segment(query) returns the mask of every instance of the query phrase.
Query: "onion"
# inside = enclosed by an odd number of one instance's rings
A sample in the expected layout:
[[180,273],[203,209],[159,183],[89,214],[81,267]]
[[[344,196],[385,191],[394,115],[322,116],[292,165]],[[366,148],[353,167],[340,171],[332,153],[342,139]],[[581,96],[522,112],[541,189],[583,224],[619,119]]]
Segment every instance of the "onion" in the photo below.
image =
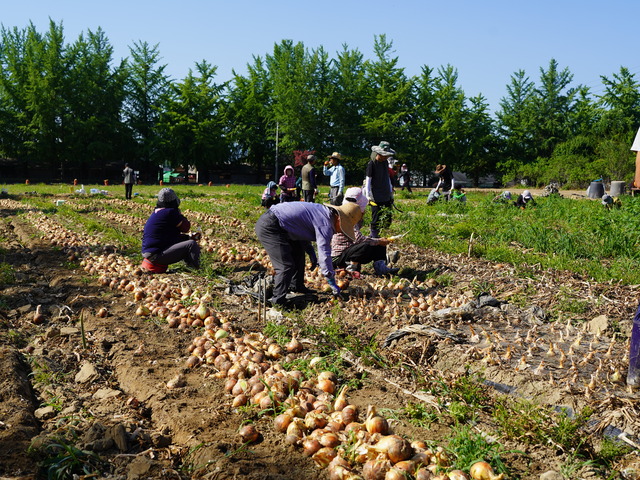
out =
[[493,470],[490,464],[484,461],[480,461],[473,464],[470,469],[470,475],[472,479],[477,480],[502,480],[505,474],[496,475]]
[[318,467],[323,468],[327,467],[332,460],[337,456],[336,450],[330,447],[323,447],[316,452],[312,457],[312,458]]
[[306,456],[312,456],[317,452],[323,447],[317,439],[311,437],[307,437],[302,440],[303,452]]
[[384,480],[387,472],[391,467],[391,463],[384,455],[380,455],[374,459],[368,461],[363,465],[363,469],[362,473],[365,480]]
[[256,428],[254,424],[247,424],[240,428],[239,433],[244,443],[252,443],[258,440],[260,434]]
[[103,307],[98,310],[97,315],[98,317],[103,318],[107,316],[108,312],[106,308],[104,307]]
[[424,468],[421,468],[416,471],[415,476],[415,480],[428,480],[433,479],[433,475],[432,474],[428,469]]
[[394,467],[391,467],[386,473],[384,479],[387,480],[406,480],[407,476],[407,473]]
[[353,405],[348,405],[342,409],[341,413],[341,417],[344,424],[347,425],[353,422],[358,420],[358,410],[357,406]]
[[335,411],[342,411],[348,404],[346,398],[346,394],[348,387],[349,386],[345,384],[341,389],[338,394],[334,402],[333,406]]
[[374,445],[370,448],[377,452],[386,454],[390,461],[394,464],[401,461],[409,459],[414,453],[413,449],[408,441],[397,435],[387,435],[389,436],[384,436]]
[[389,432],[389,428],[388,423],[386,419],[378,415],[375,406],[369,406],[368,408],[367,417],[365,421],[365,427],[368,432],[372,434],[375,433],[379,433],[386,436]]
[[292,420],[293,416],[288,413],[282,413],[274,418],[274,427],[277,432],[281,433],[285,433],[288,427]]
[[449,480],[469,480],[469,476],[464,472],[460,470],[453,470],[448,473]]
[[297,339],[294,334],[291,339],[286,345],[285,348],[288,353],[300,353],[303,349],[303,345]]
[[40,324],[44,322],[45,320],[45,316],[41,312],[41,305],[37,305],[32,321],[35,324]]

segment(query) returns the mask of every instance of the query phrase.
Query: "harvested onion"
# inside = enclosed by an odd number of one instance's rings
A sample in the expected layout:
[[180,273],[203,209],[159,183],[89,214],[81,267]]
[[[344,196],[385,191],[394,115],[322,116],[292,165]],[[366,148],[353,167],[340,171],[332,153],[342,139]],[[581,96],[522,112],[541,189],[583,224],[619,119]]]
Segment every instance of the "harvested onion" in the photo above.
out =
[[473,464],[470,469],[470,474],[472,479],[477,480],[502,480],[505,474],[496,475],[492,468],[490,464],[484,461],[480,461]]

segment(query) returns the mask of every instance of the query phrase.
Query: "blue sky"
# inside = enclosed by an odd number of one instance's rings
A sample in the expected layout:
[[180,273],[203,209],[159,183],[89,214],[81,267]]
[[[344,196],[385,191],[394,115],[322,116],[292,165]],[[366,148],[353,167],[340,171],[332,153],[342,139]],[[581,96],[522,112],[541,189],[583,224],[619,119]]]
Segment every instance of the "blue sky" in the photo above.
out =
[[29,0],[17,1],[1,0],[0,23],[6,28],[25,28],[31,22],[43,33],[48,27],[49,18],[63,24],[66,41],[71,44],[80,33],[103,28],[113,47],[115,59],[128,56],[130,47],[136,40],[158,45],[162,60],[172,78],[181,80],[196,63],[203,59],[218,67],[217,81],[222,82],[232,78],[232,70],[243,74],[253,57],[271,53],[274,45],[284,39],[303,42],[309,50],[321,46],[334,58],[344,44],[361,51],[366,59],[373,57],[374,35],[385,34],[392,43],[400,65],[408,75],[418,75],[424,65],[434,68],[449,64],[457,69],[460,86],[468,96],[485,95],[491,110],[497,110],[513,73],[521,69],[537,84],[541,68],[546,68],[553,57],[574,75],[572,86],[582,84],[591,87],[593,93],[602,93],[601,75],[611,78],[624,65],[640,79],[639,36],[640,3],[636,0],[581,1],[573,0],[447,0],[343,1],[239,0],[185,0],[177,1],[155,0]]

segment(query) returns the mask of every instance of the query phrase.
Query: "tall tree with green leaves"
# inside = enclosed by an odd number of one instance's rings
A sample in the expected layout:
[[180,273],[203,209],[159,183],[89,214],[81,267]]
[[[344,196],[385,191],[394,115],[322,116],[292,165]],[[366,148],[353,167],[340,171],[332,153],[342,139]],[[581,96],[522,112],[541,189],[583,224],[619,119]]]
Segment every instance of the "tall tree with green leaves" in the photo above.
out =
[[124,86],[126,79],[126,71],[122,64],[113,68],[111,64],[113,49],[103,31],[99,29],[95,32],[89,31],[86,36],[82,34],[67,50],[67,56],[69,60],[69,80],[68,113],[66,127],[67,134],[63,146],[67,170],[63,172],[62,177],[87,179],[90,167],[102,167],[102,176],[106,175],[105,165],[113,164],[122,165],[124,152],[128,143],[128,136],[120,119],[125,95]]
[[568,68],[560,70],[558,63],[555,59],[551,59],[547,69],[540,68],[540,86],[535,89],[531,99],[531,111],[533,118],[531,126],[537,156],[546,158],[550,157],[556,145],[566,140],[571,132],[571,125],[570,118],[575,99],[576,88],[568,88],[573,78]]
[[135,144],[134,151],[130,160],[141,172],[142,178],[148,181],[156,181],[155,175],[158,165],[162,163],[162,154],[160,147],[162,140],[159,136],[157,126],[166,97],[169,93],[172,83],[165,72],[167,64],[162,64],[158,45],[150,45],[146,42],[138,41],[130,49],[130,58],[127,63],[126,101],[123,107],[123,116]]
[[506,86],[507,95],[500,100],[500,109],[496,112],[497,122],[497,134],[502,148],[497,170],[504,174],[504,180],[514,179],[519,166],[525,164],[533,162],[538,155],[534,145],[533,132],[534,116],[532,110],[532,100],[535,86],[523,70],[519,70],[511,76],[510,83]]
[[369,142],[362,125],[366,104],[365,93],[367,89],[367,82],[363,56],[360,51],[350,49],[344,44],[342,49],[332,63],[331,77],[330,81],[329,110],[330,125],[328,138],[333,142],[325,148],[341,152],[350,158],[366,155],[365,150]]
[[[228,158],[228,144],[226,139],[223,119],[219,114],[223,107],[222,93],[226,85],[213,83],[217,68],[204,60],[196,64],[196,72],[191,71],[183,81],[174,84],[174,92],[165,105],[159,123],[159,127],[163,141],[162,150],[164,163],[173,166],[181,166],[186,170],[190,165],[196,167],[203,177],[207,177],[206,172],[224,166]],[[202,182],[208,178],[201,178]]]
[[229,140],[234,161],[247,163],[255,167],[260,176],[266,169],[272,173],[275,148],[275,139],[268,136],[267,128],[270,120],[270,110],[272,102],[272,86],[270,76],[261,57],[254,57],[253,64],[247,65],[247,75],[243,76],[233,72],[234,77],[229,86],[226,107],[226,120],[229,131]]
[[368,135],[370,144],[376,144],[381,140],[388,141],[400,151],[407,140],[411,111],[411,97],[413,82],[404,74],[404,69],[398,66],[399,58],[393,56],[393,42],[387,40],[385,34],[374,36],[374,59],[365,62],[367,89],[365,93],[366,106],[363,118],[363,125]]

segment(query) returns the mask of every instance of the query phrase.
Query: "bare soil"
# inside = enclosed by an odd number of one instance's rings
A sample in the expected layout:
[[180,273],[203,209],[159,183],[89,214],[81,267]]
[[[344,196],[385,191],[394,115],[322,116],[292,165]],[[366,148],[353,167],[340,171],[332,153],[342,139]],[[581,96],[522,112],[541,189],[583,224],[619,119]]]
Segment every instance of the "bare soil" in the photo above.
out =
[[[12,266],[16,278],[4,286],[0,299],[0,476],[11,478],[47,478],[40,461],[54,449],[51,444],[71,445],[101,457],[95,464],[104,478],[325,479],[328,474],[272,428],[273,416],[256,414],[256,410],[232,408],[233,397],[225,390],[225,380],[211,364],[187,368],[191,344],[203,331],[191,328],[168,328],[166,321],[154,316],[140,316],[132,291],[102,284],[99,272],[84,271],[72,250],[43,236],[38,226],[24,220],[10,204],[0,205],[1,261]],[[402,418],[389,418],[394,432],[410,438],[445,445],[453,423],[445,421],[447,404],[423,391],[431,380],[483,373],[494,396],[508,394],[577,412],[589,404],[597,421],[583,435],[596,445],[605,433],[637,441],[638,395],[613,379],[616,372],[625,374],[625,358],[631,318],[637,306],[638,286],[622,286],[612,282],[601,284],[564,272],[543,271],[535,266],[514,267],[461,256],[454,257],[401,244],[403,285],[375,277],[367,270],[349,286],[350,297],[339,308],[322,292],[303,318],[296,312],[279,321],[294,328],[299,321],[320,325],[333,313],[347,334],[375,344],[388,369],[375,366],[346,351],[342,354],[343,382],[353,381],[360,386],[349,391],[349,401],[365,411],[369,404],[389,412],[422,402],[443,413],[439,421],[421,429]],[[224,282],[212,287],[194,273],[164,274],[177,287],[210,289],[216,308],[229,319],[227,328],[234,337],[264,330],[265,320],[252,297],[228,294]],[[558,446],[504,440],[505,451],[524,453],[504,454],[512,478],[533,479],[550,470],[559,471],[571,454]],[[546,314],[568,295],[587,304],[580,326],[548,321]],[[474,299],[479,285],[492,285],[491,295],[502,305],[463,309],[444,302],[458,301],[462,306]],[[248,421],[254,422],[261,435],[257,442],[246,444],[237,432]],[[285,360],[317,356],[319,339],[301,339],[305,349]],[[411,298],[434,298],[433,311],[410,308]],[[491,435],[497,426],[482,416],[472,428]],[[419,283],[433,272],[453,278],[449,284]],[[247,263],[231,262],[231,278],[240,279],[247,273]],[[615,469],[640,469],[636,455],[629,455]],[[385,347],[380,346],[390,333],[409,328],[408,333]],[[579,478],[605,478],[586,467]],[[43,319],[33,315],[39,305]],[[106,308],[107,316],[99,316],[99,309]]]

